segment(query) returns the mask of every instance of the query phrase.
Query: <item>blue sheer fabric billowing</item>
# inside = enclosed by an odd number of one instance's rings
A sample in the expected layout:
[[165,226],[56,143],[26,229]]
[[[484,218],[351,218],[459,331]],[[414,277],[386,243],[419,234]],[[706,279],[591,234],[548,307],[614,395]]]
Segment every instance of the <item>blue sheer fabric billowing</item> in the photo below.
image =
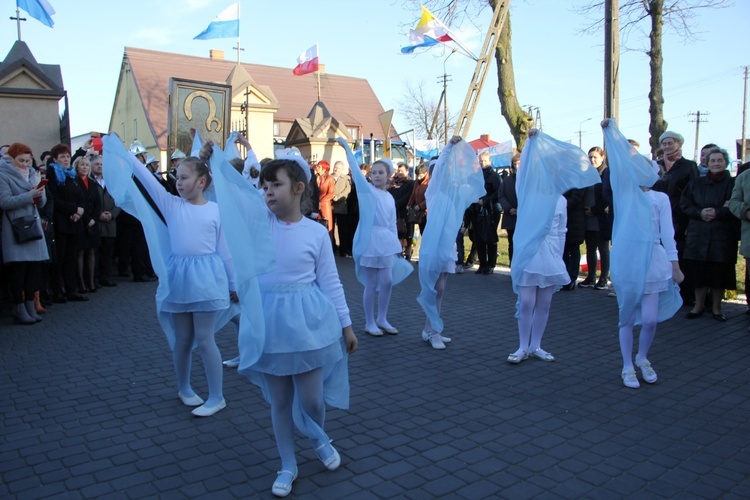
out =
[[[167,265],[171,252],[169,237],[166,225],[153,209],[133,181],[133,169],[138,160],[125,147],[115,132],[103,137],[104,150],[103,155],[103,174],[109,191],[118,206],[135,217],[141,222],[148,245],[152,266],[159,279],[156,297],[156,309],[159,322],[167,337],[170,349],[174,349],[175,341],[175,328],[172,315],[162,310],[163,301],[169,296],[169,285]],[[214,327],[217,332],[239,312],[239,306],[233,304],[228,308],[218,312]]]
[[[364,252],[369,247],[377,206],[377,201],[370,189],[375,189],[367,180],[361,171],[354,155],[344,139],[340,138],[336,141],[343,147],[346,152],[353,182],[356,188],[359,208],[359,223],[354,236],[352,251],[357,279],[364,285],[365,281],[364,273],[360,265],[360,259]],[[405,279],[413,270],[413,264],[401,258],[393,258],[392,283],[396,285]]]
[[519,293],[517,284],[526,267],[537,252],[550,230],[556,205],[560,196],[570,189],[587,187],[601,182],[598,172],[591,164],[586,154],[579,148],[569,143],[559,141],[538,131],[529,137],[521,155],[521,160],[518,170],[516,187],[519,204],[516,229],[513,240],[514,252],[511,274],[514,292]]
[[424,311],[434,331],[442,333],[444,326],[437,309],[435,285],[440,274],[449,266],[454,265],[456,256],[455,247],[456,236],[460,228],[465,210],[474,202],[485,194],[484,179],[476,154],[471,146],[463,140],[454,145],[450,143],[445,146],[433,170],[425,196],[429,215],[420,247],[418,272],[421,288],[421,292],[417,299]]
[[[219,209],[226,241],[234,263],[236,287],[241,306],[241,315],[239,326],[240,373],[255,363],[261,355],[265,341],[266,330],[259,286],[257,276],[273,270],[275,266],[275,252],[268,224],[267,209],[261,192],[230,165],[229,160],[235,152],[228,153],[214,147],[210,161],[214,192]],[[232,148],[235,141],[228,141],[228,149]]]
[[[658,179],[658,174],[654,170],[650,161],[636,151],[618,129],[614,119],[608,119],[608,125],[603,127],[605,146],[608,160],[613,197],[614,221],[612,239],[611,262],[611,272],[612,282],[617,294],[619,310],[619,327],[627,324],[631,316],[635,313],[635,324],[641,324],[641,304],[655,243],[659,245],[652,217],[653,207],[640,186],[651,187]],[[674,283],[670,289],[659,294],[659,309],[657,321],[661,322],[672,317],[682,305],[678,286]]]

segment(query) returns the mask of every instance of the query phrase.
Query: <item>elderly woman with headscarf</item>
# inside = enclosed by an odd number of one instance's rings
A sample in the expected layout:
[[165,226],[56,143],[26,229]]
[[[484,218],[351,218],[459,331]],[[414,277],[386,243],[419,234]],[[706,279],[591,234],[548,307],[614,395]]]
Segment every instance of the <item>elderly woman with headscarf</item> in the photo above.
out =
[[721,310],[721,303],[725,289],[736,290],[736,279],[735,266],[737,258],[738,223],[728,207],[735,181],[727,169],[729,161],[727,152],[715,147],[708,154],[708,172],[706,176],[693,179],[686,187],[681,196],[680,207],[682,211],[689,219],[683,256],[687,285],[695,290],[695,304],[692,310],[687,314],[687,318],[692,319],[702,316],[708,288],[712,289],[712,308],[713,318],[724,323],[726,319]]
[[[14,320],[21,324],[32,324],[42,320],[35,310],[34,295],[39,289],[41,284],[41,262],[49,259],[48,253],[37,208],[45,205],[46,199],[44,187],[39,185],[39,180],[32,166],[32,153],[29,147],[21,143],[13,143],[8,148],[8,152],[0,161],[0,207],[4,214],[1,234],[3,263],[7,264],[12,298],[15,305]],[[24,220],[31,234],[25,235],[17,234],[14,227],[19,220]]]

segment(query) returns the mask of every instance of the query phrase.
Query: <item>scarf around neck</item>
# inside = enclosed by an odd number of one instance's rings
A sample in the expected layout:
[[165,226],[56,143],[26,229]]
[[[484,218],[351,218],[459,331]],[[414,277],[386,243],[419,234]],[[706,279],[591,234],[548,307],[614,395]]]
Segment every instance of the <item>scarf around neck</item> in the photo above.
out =
[[675,162],[682,158],[682,152],[681,147],[671,155],[665,155],[664,160],[665,166],[667,170],[671,169]]
[[75,179],[76,175],[75,170],[71,167],[66,169],[60,165],[54,162],[50,164],[55,173],[55,177],[59,185],[60,184],[64,184],[66,181],[66,177],[68,178]]

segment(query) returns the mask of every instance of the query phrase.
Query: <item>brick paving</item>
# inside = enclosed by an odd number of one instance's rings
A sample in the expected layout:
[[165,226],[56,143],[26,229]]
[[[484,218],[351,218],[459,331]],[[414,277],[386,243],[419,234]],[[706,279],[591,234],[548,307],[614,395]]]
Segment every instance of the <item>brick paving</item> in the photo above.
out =
[[[416,273],[394,290],[390,319],[403,333],[379,338],[364,336],[361,291],[350,259],[339,259],[339,265],[361,350],[350,358],[351,410],[329,410],[327,429],[344,459],[340,470],[327,472],[300,436],[298,454],[300,473],[292,496],[310,498],[608,498],[750,498],[750,334],[744,305],[724,304],[728,323],[717,323],[709,315],[693,321],[684,319],[685,309],[658,328],[650,359],[659,375],[659,382],[633,390],[621,385],[615,300],[596,290],[556,293],[543,346],[559,359],[553,364],[531,359],[516,366],[505,363],[505,356],[517,348],[513,293],[508,275],[481,276],[470,273],[450,277],[443,307],[447,335],[455,339],[445,351],[435,351],[419,337],[424,318],[414,299],[419,292]],[[86,304],[55,305],[38,326],[12,326],[9,316],[0,317],[0,428],[0,498],[206,498],[269,497],[278,462],[268,409],[258,389],[233,370],[225,370],[226,409],[207,419],[196,419],[177,399],[170,353],[154,315],[154,285],[121,281],[117,288],[101,290]],[[216,336],[225,359],[236,355],[236,338],[228,327]],[[194,355],[194,388],[202,395],[207,393],[200,356]]]

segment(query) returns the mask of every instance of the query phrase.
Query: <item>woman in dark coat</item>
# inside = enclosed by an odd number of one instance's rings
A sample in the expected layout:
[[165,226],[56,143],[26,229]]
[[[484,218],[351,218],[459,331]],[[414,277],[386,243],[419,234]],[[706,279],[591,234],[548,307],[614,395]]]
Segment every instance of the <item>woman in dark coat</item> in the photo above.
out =
[[81,237],[84,230],[83,221],[84,208],[86,201],[84,195],[75,179],[76,175],[74,169],[70,167],[71,158],[69,146],[63,144],[59,144],[50,149],[53,160],[47,172],[48,188],[54,200],[54,225],[57,256],[55,263],[57,270],[57,293],[54,300],[61,302],[69,300],[78,301],[88,301],[87,297],[77,292],[77,280],[76,276],[77,260]]
[[[585,238],[586,248],[586,256],[588,268],[587,276],[578,286],[583,287],[592,287],[599,290],[607,289],[609,282],[610,258],[610,242],[612,229],[608,215],[610,210],[603,196],[603,182],[587,188],[585,204],[586,228]],[[606,162],[606,153],[599,147],[593,147],[588,152],[589,159],[598,172],[603,180],[608,168]],[[601,269],[598,282],[596,278],[598,263]]]
[[99,221],[101,213],[101,202],[96,181],[90,177],[90,160],[86,157],[81,157],[74,161],[74,168],[77,174],[76,181],[84,197],[84,212],[82,217],[84,230],[81,236],[77,262],[77,270],[79,293],[96,293],[95,274],[96,254],[101,244]]
[[680,208],[689,219],[687,228],[684,252],[686,282],[695,291],[695,305],[687,315],[690,320],[702,316],[708,287],[712,292],[712,311],[714,319],[721,322],[726,321],[726,317],[722,314],[721,303],[725,289],[736,290],[735,264],[737,259],[738,222],[727,206],[736,180],[726,171],[728,164],[728,155],[726,151],[716,148],[709,153],[708,161],[709,173],[704,177],[697,177],[690,181],[683,192],[680,201]]

